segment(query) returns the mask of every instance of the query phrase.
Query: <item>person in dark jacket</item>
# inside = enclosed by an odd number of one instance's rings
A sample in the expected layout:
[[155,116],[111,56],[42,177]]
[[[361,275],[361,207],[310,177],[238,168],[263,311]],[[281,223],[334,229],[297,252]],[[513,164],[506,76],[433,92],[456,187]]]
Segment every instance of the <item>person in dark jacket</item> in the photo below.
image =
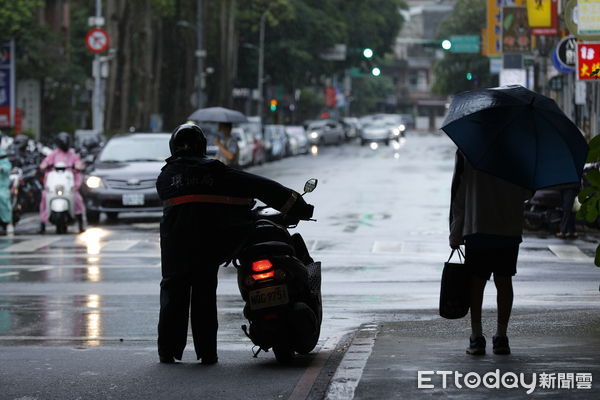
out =
[[169,144],[171,153],[156,182],[159,197],[163,201],[164,211],[160,226],[160,235],[162,274],[158,331],[158,350],[160,362],[171,363],[181,359],[187,341],[188,321],[191,304],[191,323],[195,353],[204,365],[217,363],[217,319],[216,296],[218,267],[232,256],[250,230],[253,222],[251,207],[255,197],[270,206],[299,219],[309,219],[313,212],[313,206],[306,203],[298,193],[274,181],[229,167],[217,160],[206,157],[206,139],[201,129],[193,124],[185,124],[178,127],[173,133]]

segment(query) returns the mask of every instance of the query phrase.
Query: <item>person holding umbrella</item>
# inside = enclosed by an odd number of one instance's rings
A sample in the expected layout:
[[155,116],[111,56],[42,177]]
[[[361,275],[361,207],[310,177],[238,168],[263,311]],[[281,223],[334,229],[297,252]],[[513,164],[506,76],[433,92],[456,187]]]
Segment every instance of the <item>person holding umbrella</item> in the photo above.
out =
[[498,326],[492,342],[494,354],[510,354],[509,340],[506,333],[513,302],[512,278],[515,274],[523,221],[523,203],[535,190],[556,185],[580,182],[588,146],[579,129],[558,107],[553,100],[518,85],[481,89],[458,94],[453,99],[442,129],[458,146],[451,194],[450,245],[453,249],[465,244],[465,263],[471,274],[470,285],[471,335],[467,354],[485,355],[486,341],[482,331],[481,316],[483,297],[486,282],[493,273],[498,293]]
[[238,167],[239,147],[236,139],[231,133],[233,124],[247,122],[247,118],[240,112],[221,107],[210,107],[197,110],[188,117],[188,120],[202,122],[214,122],[218,123],[218,131],[222,134],[223,138],[217,138],[214,143],[218,148],[218,152],[215,157],[224,164],[233,167]]

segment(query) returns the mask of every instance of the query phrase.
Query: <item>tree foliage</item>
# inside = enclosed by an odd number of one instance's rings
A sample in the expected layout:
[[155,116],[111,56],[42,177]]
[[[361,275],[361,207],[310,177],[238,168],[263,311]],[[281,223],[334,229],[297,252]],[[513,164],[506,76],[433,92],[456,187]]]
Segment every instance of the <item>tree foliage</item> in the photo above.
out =
[[[434,67],[434,75],[435,79],[432,91],[442,95],[449,95],[479,87],[489,87],[497,85],[497,78],[489,72],[489,63],[488,58],[479,54],[463,54],[446,52],[443,59],[439,60]],[[458,0],[451,15],[443,21],[439,28],[437,36],[440,40],[448,38],[452,35],[475,35],[479,36],[486,23],[486,3],[479,0]],[[467,72],[472,74],[472,81],[466,78]]]
[[[597,168],[592,168],[585,174],[584,179],[589,185],[578,194],[578,199],[581,204],[581,208],[577,213],[577,218],[585,221],[589,223],[597,223],[600,218],[600,170]],[[589,144],[590,149],[586,161],[596,165],[600,165],[600,135],[593,138]],[[600,245],[596,248],[595,264],[600,267]]]

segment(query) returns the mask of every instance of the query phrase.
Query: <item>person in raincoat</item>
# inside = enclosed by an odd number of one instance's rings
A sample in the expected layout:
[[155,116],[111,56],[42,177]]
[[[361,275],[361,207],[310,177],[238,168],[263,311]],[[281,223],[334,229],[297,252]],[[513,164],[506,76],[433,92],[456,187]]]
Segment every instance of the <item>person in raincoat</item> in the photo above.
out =
[[[83,170],[83,165],[78,154],[71,148],[71,138],[69,134],[65,132],[60,132],[56,138],[56,143],[57,147],[44,159],[40,165],[40,169],[45,172],[45,180],[47,177],[48,171],[45,170],[52,167],[59,162],[63,162],[71,169],[74,176],[74,210],[80,233],[84,231],[83,220],[84,205],[82,195],[78,192],[82,182],[80,170]],[[46,192],[43,190],[40,205],[40,229],[39,233],[44,234],[49,217],[46,202]]]
[[231,257],[250,230],[254,220],[251,210],[254,198],[258,198],[266,204],[299,219],[310,219],[313,213],[313,206],[306,203],[300,194],[274,181],[226,166],[222,162],[206,157],[206,139],[201,129],[194,124],[183,124],[173,132],[169,145],[171,153],[156,182],[157,191],[164,207],[160,228],[161,265],[162,275],[160,286],[160,310],[158,328],[158,355],[161,363],[174,363],[175,359],[181,360],[187,342],[188,322],[191,318],[192,335],[197,358],[204,364],[213,364],[217,362],[217,332],[218,326],[216,296],[218,266]]
[[12,207],[10,195],[10,185],[9,176],[12,166],[4,150],[0,149],[0,235],[6,235],[7,231],[7,226],[12,220]]

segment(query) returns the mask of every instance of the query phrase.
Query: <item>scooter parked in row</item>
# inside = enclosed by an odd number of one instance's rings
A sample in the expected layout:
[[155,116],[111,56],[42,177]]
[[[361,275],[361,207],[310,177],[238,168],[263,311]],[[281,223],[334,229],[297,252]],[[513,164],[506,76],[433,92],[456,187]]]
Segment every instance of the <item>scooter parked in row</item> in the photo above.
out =
[[57,234],[62,234],[67,233],[67,227],[75,221],[74,203],[75,199],[75,186],[74,175],[70,168],[63,162],[57,162],[51,169],[51,171],[47,174],[45,182],[46,200],[46,205],[49,215],[49,222],[55,225]]
[[[282,363],[290,362],[296,353],[307,354],[316,346],[319,338],[322,318],[321,285],[321,263],[313,260],[310,256],[304,241],[299,233],[290,235],[288,229],[295,227],[300,222],[271,208],[257,207],[254,211],[256,218],[255,229],[233,262],[237,269],[239,290],[245,303],[244,315],[249,321],[249,328],[244,324],[242,328],[246,334],[259,349],[254,352],[255,358],[260,351],[268,351],[272,348],[277,360]],[[314,190],[317,185],[317,179],[310,179],[305,186],[303,195]]]

